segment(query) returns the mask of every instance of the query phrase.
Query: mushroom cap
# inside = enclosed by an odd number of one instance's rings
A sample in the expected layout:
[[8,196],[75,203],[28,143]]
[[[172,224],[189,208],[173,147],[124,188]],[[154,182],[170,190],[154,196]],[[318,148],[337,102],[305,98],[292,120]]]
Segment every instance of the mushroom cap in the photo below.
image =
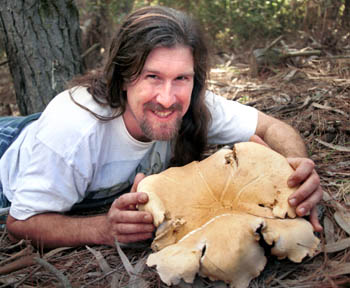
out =
[[[251,279],[257,277],[266,264],[263,248],[259,244],[260,238],[273,247],[271,253],[281,258],[287,257],[293,261],[298,262],[307,255],[314,253],[319,241],[313,234],[312,226],[304,219],[282,219],[286,217],[296,218],[295,210],[288,203],[288,197],[297,189],[288,187],[287,179],[294,172],[285,157],[262,145],[251,142],[243,142],[235,145],[233,150],[221,149],[206,159],[199,162],[193,162],[182,167],[169,168],[161,173],[144,178],[139,184],[137,190],[147,193],[149,197],[148,203],[139,207],[140,210],[148,211],[153,215],[154,223],[157,228],[156,236],[152,244],[152,249],[159,252],[150,255],[147,262],[148,266],[156,266],[161,279],[168,284],[176,284],[181,278],[191,283],[196,273],[214,280],[223,280],[230,283],[232,287],[247,287]],[[300,248],[299,243],[301,238],[306,247]]]
[[192,283],[197,272],[198,274],[208,277],[212,280],[222,280],[229,283],[235,287],[247,287],[252,278],[257,277],[264,268],[267,260],[264,256],[264,250],[259,244],[260,236],[256,231],[265,225],[263,218],[235,212],[229,214],[223,214],[215,217],[200,227],[190,232],[176,244],[167,247],[156,253],[150,255],[147,261],[147,265],[152,266],[156,265],[159,274],[163,282],[169,285],[179,283],[182,278],[187,283]]

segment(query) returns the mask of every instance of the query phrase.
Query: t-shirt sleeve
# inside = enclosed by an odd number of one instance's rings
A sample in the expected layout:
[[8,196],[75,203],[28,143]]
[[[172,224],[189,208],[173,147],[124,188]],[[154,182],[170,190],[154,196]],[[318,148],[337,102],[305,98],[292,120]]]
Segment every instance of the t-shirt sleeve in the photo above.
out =
[[[23,220],[40,213],[51,212],[62,212],[69,211],[73,205],[83,200],[92,183],[97,171],[96,165],[100,162],[99,158],[105,146],[104,140],[105,130],[107,126],[88,112],[73,103],[70,97],[69,91],[65,91],[51,101],[42,114],[39,120],[29,126],[15,158],[18,163],[16,177],[10,186],[12,192],[10,213],[16,219]],[[86,89],[81,88],[73,90],[75,99],[98,113],[102,108],[98,106]]]
[[211,115],[211,121],[209,125],[208,136],[208,144],[225,144],[248,141],[251,136],[255,133],[258,120],[258,112],[255,108],[241,104],[238,102],[226,99],[211,92],[206,92],[206,103]]
[[38,142],[33,149],[30,161],[20,177],[17,188],[11,203],[10,215],[19,220],[24,220],[34,215],[47,212],[64,212],[69,210],[76,203],[82,200],[88,184],[88,180],[77,168],[73,162],[68,161],[41,142]]

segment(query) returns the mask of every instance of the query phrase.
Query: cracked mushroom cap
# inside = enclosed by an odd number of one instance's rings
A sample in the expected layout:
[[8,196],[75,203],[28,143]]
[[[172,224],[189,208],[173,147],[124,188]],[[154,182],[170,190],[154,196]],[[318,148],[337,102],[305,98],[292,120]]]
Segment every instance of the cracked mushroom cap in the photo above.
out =
[[[287,258],[299,263],[304,256],[313,254],[319,242],[313,234],[312,226],[304,219],[289,220],[288,229],[284,229],[284,222],[280,223],[275,221],[287,217],[296,218],[295,210],[289,206],[287,199],[296,189],[287,187],[287,180],[293,171],[285,157],[266,147],[252,142],[243,142],[235,145],[233,150],[227,149],[220,150],[203,161],[191,163],[183,167],[169,168],[161,173],[144,178],[139,184],[137,190],[148,194],[149,202],[138,209],[148,211],[153,215],[154,223],[157,228],[156,236],[152,244],[152,249],[159,252],[150,255],[147,262],[148,266],[156,266],[161,279],[168,284],[176,284],[181,278],[191,283],[196,273],[214,280],[223,280],[230,283],[232,287],[247,287],[251,279],[259,275],[266,262],[263,248],[258,244],[261,236],[268,245],[275,245],[270,252],[281,258]],[[301,238],[297,235],[303,235],[304,248],[298,245]]]
[[147,265],[152,266],[156,266],[159,274],[163,282],[169,285],[179,283],[182,278],[187,283],[192,283],[197,273],[204,276],[208,277],[212,280],[222,280],[230,283],[236,287],[247,287],[251,279],[257,277],[263,269],[266,263],[266,259],[264,256],[264,249],[259,245],[260,235],[256,232],[266,224],[262,218],[240,213],[235,213],[223,214],[215,217],[200,227],[192,231],[180,240],[177,244],[169,246],[156,253],[150,255],[147,261]]

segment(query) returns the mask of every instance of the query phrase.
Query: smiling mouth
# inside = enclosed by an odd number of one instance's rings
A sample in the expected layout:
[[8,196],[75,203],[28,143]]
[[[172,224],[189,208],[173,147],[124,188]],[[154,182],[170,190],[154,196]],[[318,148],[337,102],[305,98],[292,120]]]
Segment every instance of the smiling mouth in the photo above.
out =
[[176,114],[177,111],[180,112],[182,111],[182,107],[179,103],[175,103],[169,107],[164,107],[158,103],[149,102],[144,105],[145,112],[147,110],[154,114],[155,116],[161,119],[166,119],[170,117],[175,114]]
[[173,114],[174,110],[169,111],[169,110],[167,111],[152,111],[155,115],[161,118],[166,118],[172,114]]

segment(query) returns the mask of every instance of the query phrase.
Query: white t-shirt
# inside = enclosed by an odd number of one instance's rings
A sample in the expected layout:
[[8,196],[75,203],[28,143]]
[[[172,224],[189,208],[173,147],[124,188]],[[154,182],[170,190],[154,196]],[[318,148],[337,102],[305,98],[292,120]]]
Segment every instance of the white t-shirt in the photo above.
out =
[[[141,172],[148,174],[158,173],[167,168],[171,157],[171,142],[164,141],[141,142],[135,139],[128,133],[122,116],[110,121],[101,121],[95,118],[92,114],[72,102],[68,91],[64,91],[51,101],[39,119],[26,127],[0,160],[0,177],[4,194],[11,203],[10,213],[13,218],[24,220],[38,213],[50,212],[62,212],[69,211],[73,205],[80,202],[85,198],[97,199],[109,196],[112,189],[114,194],[123,190],[132,184],[136,173]],[[258,114],[256,109],[217,96],[210,92],[206,92],[206,101],[212,116],[212,120],[209,126],[208,139],[209,144],[220,144],[247,141],[255,132]],[[100,115],[107,116],[112,114],[112,110],[107,107],[102,107],[93,100],[86,88],[80,87],[71,90],[75,100]]]

